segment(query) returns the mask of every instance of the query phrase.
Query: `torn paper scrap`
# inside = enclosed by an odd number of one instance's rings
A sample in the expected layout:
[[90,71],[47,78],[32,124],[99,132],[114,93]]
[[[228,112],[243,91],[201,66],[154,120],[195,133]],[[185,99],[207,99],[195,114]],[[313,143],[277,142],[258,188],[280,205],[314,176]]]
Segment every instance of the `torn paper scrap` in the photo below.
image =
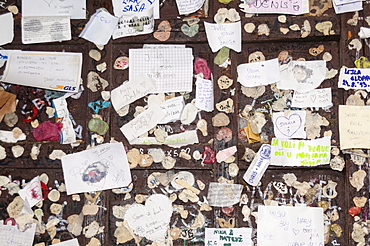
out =
[[177,7],[180,15],[185,15],[193,13],[200,9],[203,5],[205,1],[206,0],[196,0],[192,1],[184,0],[176,0]]
[[60,16],[62,15],[67,16],[67,15],[71,17],[71,19],[86,19],[86,0],[64,0],[60,1],[48,0],[22,0],[22,16]]
[[266,85],[274,83],[280,81],[280,76],[279,63],[277,58],[269,60],[259,62],[247,63],[238,65],[237,68],[238,77],[237,79],[239,83],[246,87],[254,87],[262,85]]
[[131,182],[131,175],[125,150],[122,142],[116,143],[107,143],[76,153],[63,156],[61,160],[62,164],[64,178],[66,183],[67,194],[69,195],[77,193],[97,191],[128,186]]
[[368,90],[370,86],[370,69],[366,68],[341,68],[340,71],[338,82],[338,88],[342,88],[347,90],[350,89],[363,89]]
[[3,77],[1,81],[21,85],[60,91],[71,92],[78,92],[81,77],[82,61],[82,53],[62,52],[50,52],[28,51],[23,51],[21,52],[13,52],[9,55]]
[[223,245],[242,246],[251,246],[253,245],[251,237],[252,237],[252,228],[205,228],[205,240],[204,245],[211,246]]
[[166,100],[161,106],[161,108],[165,113],[165,117],[157,124],[164,124],[175,121],[180,120],[181,114],[185,104],[183,96],[180,96],[172,98]]
[[15,112],[16,110],[16,95],[5,91],[0,91],[0,122],[2,121],[5,115],[5,114]]
[[306,138],[305,124],[306,120],[306,111],[294,111],[274,112],[272,115],[272,119],[274,126],[274,133],[276,138]]
[[147,95],[150,91],[155,90],[154,80],[147,76],[148,75],[140,74],[129,81],[124,82],[122,85],[112,90],[111,95],[111,99],[113,107],[117,111],[123,107]]
[[30,208],[31,208],[43,199],[41,185],[39,176],[37,176],[31,180],[23,189],[18,192],[18,193],[24,201],[28,201]]
[[14,25],[13,14],[10,12],[0,16],[0,34],[1,32],[0,39],[0,46],[7,44],[12,42],[14,37]]
[[111,15],[106,9],[100,8],[93,14],[83,30],[79,36],[95,44],[95,45],[102,46],[106,45],[109,41],[118,24],[119,18]]
[[208,112],[212,112],[214,109],[214,98],[213,81],[197,77],[196,82],[196,96],[195,105],[198,109],[203,110]]
[[360,27],[360,30],[358,34],[361,39],[369,38],[370,36],[370,28],[362,27]]
[[302,93],[295,91],[293,95],[292,103],[292,107],[299,108],[316,107],[314,108],[323,107],[321,108],[329,107],[333,105],[332,100],[332,92],[331,88],[324,88],[322,89],[315,89],[311,91],[303,93]]
[[227,159],[232,156],[237,152],[237,150],[236,146],[232,146],[232,147],[227,148],[219,151],[216,156],[217,163],[218,161],[219,163],[226,160]]
[[248,13],[279,14],[286,14],[299,15],[309,13],[309,0],[297,0],[293,1],[287,0],[283,0],[278,2],[273,0],[266,0],[262,1],[260,0],[254,1],[246,0],[242,0],[242,2],[239,6],[243,12]]
[[223,47],[227,47],[237,52],[241,52],[242,43],[241,42],[241,22],[239,21],[234,23],[224,23],[220,24],[204,22],[208,43],[212,50],[212,52],[216,52]]
[[181,133],[169,135],[165,140],[164,142],[158,142],[155,137],[150,137],[136,138],[128,142],[132,145],[166,145],[170,147],[177,148],[178,148],[192,144],[196,144],[199,143],[198,135],[196,130],[191,130],[193,131],[186,131]]
[[5,224],[4,226],[4,221],[0,219],[0,241],[2,246],[13,246],[17,245],[26,246],[32,246],[33,244],[36,228],[36,224],[32,223],[31,227],[22,232],[22,231],[19,230],[17,225],[11,225],[11,223]]
[[298,206],[294,207],[282,206],[260,206],[258,208],[258,219],[257,234],[258,246],[283,245],[314,245],[316,246],[325,245],[324,240],[324,231],[323,208],[319,207],[314,207]]
[[70,16],[48,16],[30,17],[22,17],[22,43],[25,44],[41,43],[52,42],[58,42],[62,41],[71,40],[71,31]]
[[269,165],[270,164],[271,152],[271,146],[267,144],[263,144],[258,151],[243,177],[244,180],[249,184],[253,186],[257,186]]
[[341,149],[358,148],[363,148],[370,149],[370,132],[369,128],[370,120],[370,106],[359,106],[339,105],[339,125],[340,147]]
[[314,60],[312,61],[292,61],[287,64],[280,67],[280,82],[277,83],[277,88],[280,89],[287,90],[292,89],[301,93],[310,91],[314,89],[320,85],[325,78],[326,74],[326,60]]
[[281,139],[273,138],[271,144],[271,165],[282,166],[316,166],[330,163],[331,137],[326,137],[320,138],[313,140],[293,140]]
[[61,144],[68,144],[75,143],[76,141],[76,136],[74,128],[72,121],[70,117],[70,113],[67,107],[67,102],[65,98],[61,97],[60,98],[54,99],[52,101],[53,108],[55,108],[55,117],[62,121],[63,126],[61,134],[61,141],[60,139]]
[[240,198],[243,187],[243,185],[237,184],[230,184],[222,183],[210,182],[208,192],[207,199],[209,203],[210,206],[219,207],[227,207],[232,206],[236,204],[240,201]]
[[22,134],[16,138],[15,139],[13,131],[0,130],[0,141],[8,143],[17,143],[15,142],[26,140],[26,136],[24,133],[20,133]]
[[112,0],[113,6],[114,15],[118,17],[120,17],[123,15],[129,16],[137,13],[141,13],[146,11],[147,10],[153,9],[154,18],[159,20],[160,16],[159,5],[159,0],[152,0],[132,1]]
[[80,246],[77,238],[76,238],[66,241],[61,242],[56,244],[52,244],[55,246]]
[[121,132],[124,134],[128,141],[130,141],[138,137],[151,129],[156,126],[161,119],[165,116],[165,114],[161,109],[159,105],[153,105],[137,116],[132,120],[120,128]]

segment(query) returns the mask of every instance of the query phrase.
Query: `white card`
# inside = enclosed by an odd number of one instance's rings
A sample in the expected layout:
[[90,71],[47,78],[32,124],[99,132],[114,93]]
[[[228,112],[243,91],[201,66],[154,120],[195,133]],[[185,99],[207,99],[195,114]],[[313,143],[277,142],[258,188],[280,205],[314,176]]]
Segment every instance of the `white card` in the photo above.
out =
[[204,22],[208,43],[212,50],[212,52],[216,52],[224,46],[229,48],[237,52],[241,52],[242,43],[241,42],[241,22],[239,21],[234,23],[223,23],[221,24]]
[[180,15],[185,15],[193,13],[200,9],[203,5],[205,1],[206,0],[196,0],[192,1],[184,0],[176,0],[178,10]]
[[259,62],[247,63],[238,65],[237,68],[238,77],[237,79],[243,86],[248,87],[254,87],[262,85],[266,85],[274,83],[280,81],[280,76],[279,63],[277,58],[269,60]]
[[298,108],[317,107],[315,108],[321,107],[323,108],[332,106],[332,93],[331,88],[324,88],[322,89],[315,89],[311,91],[303,93],[300,93],[296,91],[294,92],[291,106],[294,107]]
[[210,112],[214,110],[214,99],[213,82],[212,80],[208,80],[198,77],[197,76],[196,85],[196,99],[195,104],[198,109]]
[[252,228],[205,228],[205,241],[204,245],[211,246],[220,246],[224,245],[241,246],[252,246],[252,238],[251,240],[252,232]]
[[39,176],[37,176],[31,180],[23,189],[18,192],[22,199],[25,200],[27,199],[28,202],[30,207],[31,208],[44,198],[42,196],[42,191],[41,187],[40,180]]
[[338,82],[338,87],[341,88],[348,90],[349,89],[362,89],[369,90],[370,84],[370,69],[368,68],[341,68],[340,71]]

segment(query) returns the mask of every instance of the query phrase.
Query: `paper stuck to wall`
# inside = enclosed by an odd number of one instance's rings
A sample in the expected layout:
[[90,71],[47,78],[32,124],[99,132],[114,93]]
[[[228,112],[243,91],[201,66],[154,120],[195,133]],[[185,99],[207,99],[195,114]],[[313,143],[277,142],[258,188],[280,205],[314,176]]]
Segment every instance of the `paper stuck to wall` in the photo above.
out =
[[222,183],[210,182],[208,192],[207,199],[209,203],[210,206],[219,207],[227,207],[232,206],[236,204],[240,201],[240,198],[243,187],[243,185],[237,184],[228,184]]
[[268,144],[263,144],[258,151],[243,177],[244,180],[249,184],[253,186],[257,186],[269,165],[270,164],[271,154],[271,146]]
[[80,84],[82,61],[82,53],[60,52],[50,52],[28,51],[22,51],[20,52],[12,52],[9,56],[4,73],[3,77],[1,81],[21,85],[67,92],[77,92]]
[[183,96],[180,96],[172,98],[166,100],[161,106],[161,108],[165,113],[165,117],[157,124],[164,124],[175,121],[180,120],[181,114],[185,104]]
[[284,0],[277,2],[273,0],[256,1],[244,0],[239,6],[243,12],[248,13],[260,13],[269,14],[267,13],[276,14],[286,14],[299,15],[309,13],[309,0],[297,0],[293,1],[289,0]]
[[109,12],[102,8],[100,8],[93,14],[83,30],[79,36],[89,41],[94,43],[95,45],[102,46],[106,45],[109,41],[118,24],[119,18],[112,15]]
[[72,239],[67,241],[60,242],[62,243],[52,244],[55,246],[80,246],[77,238]]
[[314,89],[320,85],[326,76],[326,61],[322,60],[315,60],[311,61],[292,61],[289,63],[280,67],[280,82],[277,83],[277,88],[287,90],[292,89],[301,93],[310,91]]
[[210,112],[214,110],[214,99],[213,82],[212,80],[208,80],[198,77],[197,76],[196,83],[196,99],[195,104],[198,109]]
[[71,19],[86,19],[86,0],[68,0],[58,1],[48,0],[50,1],[44,0],[22,0],[22,16],[58,16],[62,15],[65,16],[67,15],[71,17]]
[[180,15],[185,15],[193,13],[200,9],[203,5],[205,1],[206,0],[196,0],[192,1],[184,0],[176,0],[177,7]]
[[205,240],[204,245],[211,246],[220,246],[224,245],[241,246],[251,246],[253,245],[251,237],[252,237],[252,228],[205,228]]
[[50,42],[57,42],[62,41],[71,40],[71,31],[70,16],[49,16],[31,17],[22,17],[22,43],[25,44],[41,43]]
[[361,39],[369,38],[370,36],[370,28],[362,27],[360,27],[360,30],[358,34]]
[[330,163],[331,138],[327,136],[327,137],[320,138],[312,140],[292,140],[272,138],[271,148],[272,153],[271,158],[271,165],[282,166],[316,166]]
[[10,12],[0,16],[0,34],[1,32],[0,39],[0,46],[7,44],[12,42],[14,38],[14,25],[13,14]]
[[19,141],[22,141],[26,139],[26,135],[23,133],[17,138],[14,137],[13,131],[1,130],[0,131],[0,141],[8,143],[15,143]]
[[76,153],[63,156],[61,160],[62,164],[64,178],[68,195],[85,192],[89,192],[103,190],[128,186],[131,182],[131,175],[125,150],[123,145],[120,141],[119,143],[107,143]]
[[162,120],[165,115],[165,114],[161,109],[159,105],[155,105],[150,107],[143,112],[137,116],[132,120],[120,128],[121,132],[124,134],[128,141],[130,141],[138,137],[151,129],[157,125],[160,120]]
[[299,245],[324,246],[324,228],[323,209],[320,207],[312,207],[298,206],[294,207],[282,206],[260,206],[258,208],[258,217],[257,236],[258,246],[283,245]]
[[274,125],[274,133],[276,138],[306,138],[305,124],[306,118],[306,111],[285,111],[283,112],[274,112],[272,116],[272,120]]
[[114,15],[118,17],[120,17],[123,15],[129,16],[137,13],[141,13],[147,11],[145,10],[153,9],[154,19],[160,19],[159,0],[145,0],[139,1],[117,0],[112,0],[113,6]]
[[344,13],[351,12],[359,11],[363,9],[363,2],[361,1],[358,1],[354,2],[340,5],[336,5],[334,1],[333,6],[336,14],[340,14]]
[[247,63],[238,65],[237,68],[238,77],[237,79],[243,86],[250,87],[254,87],[262,85],[266,85],[274,83],[280,81],[280,76],[279,63],[277,58],[269,60],[259,62]]
[[339,105],[339,125],[340,147],[341,149],[358,148],[365,148],[370,149],[370,132],[369,128],[370,120],[370,106],[359,106]]
[[233,23],[227,23],[217,24],[204,22],[208,43],[213,52],[216,52],[224,46],[229,48],[237,52],[241,52],[242,43],[241,42],[241,22],[240,21]]
[[32,223],[31,227],[26,230],[22,232],[19,230],[17,225],[11,225],[11,222],[7,222],[9,223],[4,225],[4,221],[0,219],[0,241],[2,246],[13,246],[17,245],[24,246],[32,246],[34,241],[35,234],[36,228],[36,224]]
[[155,90],[154,80],[147,76],[148,75],[141,74],[129,81],[124,82],[122,85],[112,90],[111,95],[111,99],[113,107],[117,111],[123,107],[147,95],[150,91]]
[[198,135],[196,130],[191,130],[193,131],[186,131],[181,133],[169,135],[165,140],[164,142],[158,142],[155,137],[146,137],[136,138],[128,142],[132,145],[166,145],[173,148],[178,148],[192,144],[196,144],[199,143]]
[[311,91],[303,93],[302,93],[295,91],[293,95],[292,103],[292,107],[301,108],[314,107],[316,108],[321,107],[323,108],[332,106],[332,92],[331,88],[324,88],[322,89],[315,89]]
[[41,185],[39,176],[37,176],[31,180],[25,187],[18,192],[18,193],[25,202],[26,199],[30,207],[31,208],[43,199]]
[[61,144],[68,144],[75,143],[76,141],[76,136],[72,121],[70,118],[70,113],[67,107],[67,102],[65,98],[62,97],[55,99],[52,100],[52,104],[55,109],[55,117],[62,121],[63,126],[61,134]]
[[340,71],[338,82],[338,88],[342,88],[346,90],[351,89],[362,89],[369,90],[370,86],[370,69],[366,68],[341,68]]

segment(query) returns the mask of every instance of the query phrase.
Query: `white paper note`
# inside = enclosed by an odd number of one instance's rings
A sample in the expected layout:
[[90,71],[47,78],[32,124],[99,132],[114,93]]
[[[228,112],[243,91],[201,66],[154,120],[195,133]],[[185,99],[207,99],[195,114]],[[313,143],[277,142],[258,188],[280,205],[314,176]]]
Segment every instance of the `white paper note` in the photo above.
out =
[[3,45],[7,44],[12,42],[14,37],[14,25],[13,14],[10,12],[0,16],[0,46]]
[[212,80],[208,80],[198,77],[197,76],[196,85],[196,99],[195,104],[198,109],[210,112],[214,110],[214,99],[213,82]]
[[18,193],[24,201],[27,200],[30,207],[31,208],[35,205],[40,201],[42,200],[42,192],[40,180],[39,176],[37,176],[31,180],[23,189],[18,192]]
[[165,112],[165,117],[157,124],[164,124],[175,121],[180,120],[181,114],[182,111],[185,105],[185,104],[183,96],[179,96],[167,100],[161,105],[161,109]]
[[220,24],[204,22],[208,43],[212,50],[212,52],[216,52],[223,47],[227,47],[237,52],[241,52],[242,43],[241,42],[241,22],[239,21],[234,23],[224,23]]
[[57,52],[21,51],[23,52],[12,52],[9,56],[2,81],[15,84],[40,88],[69,92],[77,92],[79,87],[81,77],[82,53]]
[[166,145],[170,147],[177,148],[193,144],[195,144],[199,143],[198,135],[196,130],[191,130],[193,131],[187,131],[177,134],[173,134],[168,136],[163,143],[157,141],[155,137],[150,137],[136,138],[128,142],[132,145]]
[[333,0],[333,4],[337,5],[341,5],[351,3],[357,2],[360,0]]
[[52,104],[55,109],[55,114],[57,118],[61,119],[61,121],[63,125],[61,139],[61,144],[68,144],[75,143],[76,141],[76,135],[74,129],[73,124],[70,118],[70,114],[68,109],[67,106],[67,102],[65,98],[61,97],[60,98],[54,99],[52,100]]
[[222,183],[210,182],[208,192],[207,199],[209,203],[210,206],[219,207],[227,207],[232,206],[236,204],[240,201],[240,198],[243,187],[243,185],[237,184],[230,184]]
[[258,217],[257,236],[258,246],[285,245],[293,246],[297,245],[324,246],[324,224],[323,209],[320,207],[308,207],[300,206],[296,207],[280,206],[258,206]]
[[70,16],[49,16],[31,17],[22,17],[22,43],[25,44],[53,42],[71,40],[71,31]]
[[273,113],[272,118],[273,123],[274,125],[274,129],[275,137],[284,139],[285,138],[306,138],[305,124],[306,120],[306,111],[292,111],[288,112],[277,112]]
[[153,13],[153,8],[146,10],[142,12],[127,16],[126,15],[122,15],[119,19],[118,24],[113,34],[113,39],[115,39],[123,37],[140,35],[152,33],[154,30],[154,25],[155,25]]
[[109,41],[118,24],[119,18],[112,15],[104,9],[100,8],[91,17],[89,21],[86,25],[84,29],[79,36],[97,45],[102,46],[106,45]]
[[86,0],[65,0],[61,1],[47,0],[22,0],[22,16],[54,16],[67,15],[71,16],[71,19],[86,19]]
[[63,156],[61,160],[62,164],[64,179],[66,183],[67,195],[78,193],[96,191],[128,186],[131,182],[131,175],[125,150],[123,144],[119,142],[120,143],[107,143],[76,153]]
[[205,241],[204,245],[211,246],[221,246],[225,245],[238,246],[253,246],[251,238],[252,234],[252,228],[205,228]]
[[303,93],[300,93],[296,91],[294,92],[292,102],[292,107],[300,108],[313,107],[317,107],[315,108],[321,107],[323,108],[332,106],[332,93],[331,88],[325,88],[321,89],[315,89],[311,91]]
[[334,2],[333,5],[334,9],[336,13],[336,14],[340,14],[350,12],[359,11],[363,9],[363,2],[361,1],[355,1],[357,2],[347,3],[349,4],[336,5]]
[[325,164],[329,164],[330,160],[331,141],[330,137],[325,137],[312,140],[292,140],[272,138],[271,148],[272,153],[271,158],[271,165],[282,166],[316,166]]
[[19,141],[22,141],[26,139],[26,135],[23,133],[17,138],[14,137],[13,135],[14,135],[12,131],[0,130],[0,141],[8,143],[15,143]]
[[362,39],[369,38],[370,36],[370,28],[364,27],[360,27],[360,32],[359,30],[358,36]]
[[129,52],[130,61],[129,76],[129,80],[141,74],[145,74],[154,80],[155,80],[156,90],[150,92],[152,93],[179,92],[192,91],[193,77],[193,57],[191,48],[147,48],[143,49],[130,49]]
[[243,12],[250,13],[259,13],[284,14],[288,14],[297,15],[304,14],[309,12],[309,0],[297,0],[293,1],[289,0],[283,0],[278,2],[271,0],[259,0],[255,1],[245,0],[239,6]]
[[263,144],[260,148],[246,172],[243,177],[244,180],[249,184],[253,186],[257,186],[269,165],[270,164],[271,152],[271,146],[267,144]]
[[118,17],[120,17],[123,15],[129,16],[137,13],[141,13],[152,8],[153,8],[153,12],[155,20],[160,18],[159,4],[159,0],[139,0],[141,1],[135,0],[112,0],[113,6],[114,15]]
[[196,12],[198,10],[202,7],[205,1],[206,0],[196,0],[192,1],[184,0],[176,0],[177,7],[180,15],[185,15]]
[[4,225],[4,221],[0,219],[0,238],[1,246],[32,246],[33,244],[35,233],[36,228],[36,224],[34,222],[31,227],[32,228],[29,228],[23,232],[19,231],[17,225],[9,225],[11,224]]
[[151,91],[155,89],[154,81],[146,75],[141,74],[129,81],[125,82],[120,86],[111,91],[111,99],[113,107],[117,111],[123,107],[145,96]]
[[277,84],[277,89],[283,89],[287,90],[292,89],[301,93],[310,91],[314,89],[320,85],[325,78],[326,74],[326,61],[322,60],[315,60],[311,61],[292,61],[286,65],[281,66],[280,80]]
[[370,132],[369,128],[370,120],[370,106],[359,106],[339,105],[339,125],[340,145],[341,149],[358,148],[365,148],[370,149]]
[[252,87],[271,84],[280,81],[280,76],[279,63],[277,58],[271,60],[242,64],[238,65],[237,68],[238,77],[237,80],[244,86],[248,87]]
[[124,134],[128,141],[130,141],[138,137],[144,133],[148,131],[157,125],[160,120],[165,116],[165,114],[161,109],[159,105],[154,105],[147,109],[132,120],[120,128],[121,132]]
[[52,245],[56,246],[80,246],[77,238],[73,238],[75,239],[70,240],[55,244]]
[[341,88],[348,90],[349,89],[362,89],[369,90],[370,84],[370,69],[366,68],[341,68],[340,71],[338,83],[338,87]]

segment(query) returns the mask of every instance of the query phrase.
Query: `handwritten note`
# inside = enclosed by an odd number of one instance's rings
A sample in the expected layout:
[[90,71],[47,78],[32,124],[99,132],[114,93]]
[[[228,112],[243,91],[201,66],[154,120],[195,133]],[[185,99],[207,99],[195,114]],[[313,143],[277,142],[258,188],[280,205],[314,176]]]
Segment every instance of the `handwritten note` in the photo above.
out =
[[49,16],[31,17],[22,17],[22,43],[25,44],[39,43],[63,41],[67,40],[71,40],[71,31],[70,16]]
[[0,39],[0,46],[3,45],[7,44],[12,42],[14,37],[14,25],[13,14],[10,12],[0,16],[0,34],[1,32]]
[[64,178],[66,183],[67,195],[78,193],[96,191],[128,186],[131,182],[131,175],[125,150],[122,143],[107,143],[76,153],[67,155],[61,158]]
[[357,106],[339,105],[339,123],[340,145],[341,149],[358,148],[370,148],[370,132],[369,128],[370,120],[370,106]]
[[68,144],[75,143],[76,141],[76,135],[75,133],[73,124],[71,119],[70,118],[70,113],[67,106],[67,102],[65,98],[61,97],[60,98],[54,99],[52,100],[52,104],[55,109],[55,116],[60,119],[63,124],[61,142],[61,144]]
[[258,246],[282,245],[291,246],[305,245],[310,246],[324,246],[324,228],[323,209],[319,207],[306,207],[300,206],[296,207],[280,206],[258,206],[258,217],[257,236]]
[[65,0],[61,1],[45,0],[22,0],[22,16],[58,16],[62,15],[67,16],[65,15],[71,16],[71,19],[86,19],[86,0]]
[[213,111],[214,107],[214,97],[213,86],[213,82],[212,80],[208,80],[201,78],[198,77],[196,81],[196,104],[195,102],[196,107],[202,110],[209,112]]
[[151,129],[157,125],[160,120],[165,116],[165,114],[161,109],[159,105],[155,105],[150,107],[143,112],[137,116],[132,120],[120,128],[121,132],[124,134],[128,141],[130,141],[138,137]]
[[203,5],[205,1],[206,0],[176,0],[176,2],[178,9],[180,15],[185,15],[193,13],[200,9]]
[[12,225],[8,224],[4,225],[4,221],[0,219],[0,241],[2,246],[32,246],[33,244],[35,231],[36,229],[36,224],[33,223],[32,226],[23,232],[19,231],[17,225]]
[[175,121],[180,120],[181,114],[182,111],[185,105],[184,99],[183,96],[180,96],[176,97],[169,99],[166,100],[162,106],[161,104],[161,108],[165,113],[165,117],[158,123],[161,124],[166,124],[166,123]]
[[338,5],[334,2],[333,1],[333,6],[336,14],[340,14],[350,12],[359,11],[363,9],[363,2],[361,1],[357,1],[355,2],[344,4]]
[[129,81],[140,74],[145,74],[155,81],[156,90],[151,91],[151,93],[159,93],[192,91],[193,77],[193,57],[191,48],[179,48],[170,47],[166,48],[156,48],[134,49],[129,50],[130,63],[129,76]]
[[137,13],[128,16],[124,15],[121,16],[118,22],[117,28],[115,30],[113,34],[113,39],[115,39],[128,36],[133,36],[152,33],[154,30],[154,24],[153,8],[146,10],[142,12]]
[[314,89],[320,85],[325,78],[326,74],[326,61],[322,60],[314,60],[312,61],[292,61],[286,65],[280,66],[280,73],[281,77],[280,82],[277,83],[277,88],[287,90],[292,89],[301,93],[310,91]]
[[42,192],[40,180],[39,176],[37,176],[31,180],[23,189],[18,192],[21,197],[24,201],[27,200],[29,205],[31,208],[35,205],[40,201],[42,200]]
[[244,86],[249,87],[254,87],[262,85],[266,85],[274,83],[280,81],[280,76],[279,63],[277,58],[265,61],[242,64],[237,66],[237,70],[238,76],[237,80]]
[[252,234],[252,228],[205,228],[205,245],[210,246],[220,246],[224,245],[235,246],[253,246],[251,238]]
[[132,80],[125,82],[120,86],[115,89],[111,91],[111,99],[113,107],[117,111],[123,107],[129,104],[146,95],[151,91],[155,89],[154,81],[150,78],[144,74],[140,74]]
[[317,107],[315,108],[321,107],[323,108],[332,106],[332,92],[331,88],[325,88],[321,89],[315,89],[311,91],[303,93],[300,93],[296,91],[294,92],[292,102],[292,107],[300,108],[313,107]]
[[329,164],[330,160],[330,149],[331,151],[330,137],[324,137],[319,139],[311,140],[285,140],[274,138],[272,139],[271,148],[271,165],[284,166],[314,166],[326,164]]
[[47,52],[25,51],[20,52],[12,52],[9,56],[4,73],[4,75],[1,81],[27,86],[69,92],[77,92],[79,87],[81,77],[82,55],[81,53],[60,52]]
[[364,68],[341,68],[338,82],[338,86],[339,88],[343,88],[347,90],[350,89],[370,89],[370,69]]
[[297,15],[304,14],[309,12],[309,0],[296,0],[292,1],[288,0],[277,1],[269,0],[257,0],[253,1],[247,0],[243,0],[239,6],[243,12],[250,13],[261,13],[284,14],[290,14]]
[[306,138],[305,126],[306,118],[306,111],[287,111],[283,112],[279,112],[273,113],[272,118],[274,126],[274,131],[276,139],[277,138]]
[[159,0],[112,0],[113,6],[114,15],[118,17],[120,17],[123,15],[129,16],[138,13],[145,12],[145,10],[148,10],[153,9],[154,17],[155,19],[159,19]]
[[111,15],[107,10],[101,8],[96,11],[91,17],[89,21],[86,25],[84,29],[79,36],[97,45],[102,46],[106,45],[109,41],[115,30],[116,30],[119,18]]
[[257,186],[270,163],[271,153],[271,146],[267,144],[263,144],[260,148],[246,172],[243,177],[244,180],[249,184],[253,186]]
[[196,130],[191,130],[193,131],[186,131],[181,133],[169,135],[165,140],[164,142],[158,142],[155,137],[150,137],[136,138],[128,142],[132,145],[162,145],[162,144],[175,148],[179,148],[187,145],[199,143],[199,141]]
[[79,239],[75,238],[71,240],[70,240],[55,244],[52,245],[56,246],[80,246],[78,242],[78,240]]
[[240,200],[241,193],[243,188],[243,185],[237,184],[230,184],[222,183],[210,182],[208,192],[207,199],[209,203],[210,206],[219,207],[226,207],[231,206],[239,202]]
[[212,52],[216,52],[223,47],[227,47],[237,52],[241,52],[241,46],[242,48],[241,39],[241,21],[233,23],[227,23],[217,24],[204,22],[208,43],[212,50]]

